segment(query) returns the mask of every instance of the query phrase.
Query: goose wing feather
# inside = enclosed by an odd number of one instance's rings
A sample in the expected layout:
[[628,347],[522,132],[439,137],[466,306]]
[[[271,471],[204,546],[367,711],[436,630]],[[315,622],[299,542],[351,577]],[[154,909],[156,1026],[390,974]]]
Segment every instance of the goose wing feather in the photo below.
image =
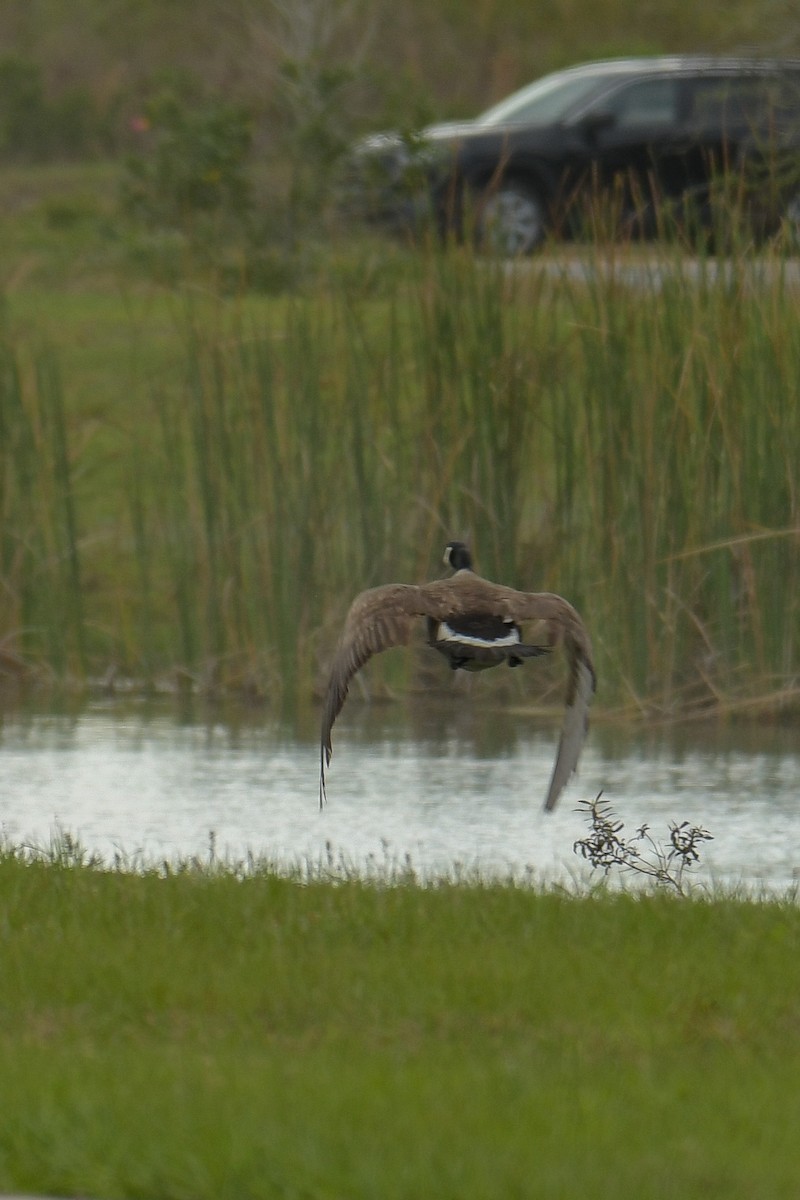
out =
[[565,710],[554,767],[545,802],[545,809],[549,811],[554,808],[565,785],[575,770],[588,729],[588,713],[596,687],[596,677],[593,661],[591,641],[583,621],[575,609],[560,596],[550,593],[513,593],[507,597],[510,615],[517,621],[536,620],[544,622],[551,645],[563,643],[568,665],[568,680]]
[[390,584],[369,589],[359,594],[351,604],[332,664],[323,712],[321,738],[328,764],[332,753],[330,741],[331,729],[345,701],[352,678],[373,655],[388,649],[408,643],[414,621],[422,616],[442,620],[470,611],[476,601],[471,589],[453,588],[454,580],[443,580],[423,585]]
[[345,702],[352,679],[373,655],[408,643],[414,619],[428,614],[422,589],[413,585],[391,584],[366,590],[357,596],[349,609],[332,664],[323,709],[321,728],[320,801],[324,800],[325,788],[324,769],[330,762],[332,753],[331,732],[334,723]]
[[[595,674],[590,661],[578,652],[570,654],[570,673],[566,705],[554,767],[545,802],[545,809],[550,812],[555,806],[563,789],[575,770],[588,729],[588,713],[596,685]],[[569,654],[569,643],[565,643]]]

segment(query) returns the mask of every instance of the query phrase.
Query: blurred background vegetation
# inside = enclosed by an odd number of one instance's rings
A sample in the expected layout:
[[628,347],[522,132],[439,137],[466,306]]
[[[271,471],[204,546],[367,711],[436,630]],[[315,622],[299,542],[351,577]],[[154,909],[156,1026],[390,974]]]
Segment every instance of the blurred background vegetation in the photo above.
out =
[[277,147],[285,136],[288,120],[309,121],[312,109],[321,119],[332,87],[338,88],[338,120],[364,127],[383,117],[412,123],[429,112],[443,117],[472,114],[540,73],[586,59],[624,53],[728,51],[786,55],[798,51],[800,20],[790,0],[717,0],[688,9],[684,0],[602,0],[589,8],[576,0],[549,0],[533,5],[517,0],[479,0],[467,6],[453,0],[409,0],[401,6],[385,0],[172,0],[168,5],[151,0],[4,0],[0,47],[0,121],[4,155],[82,154],[129,148],[132,121],[167,78],[250,107],[258,128],[257,144],[261,154]]
[[[321,207],[328,188],[327,173],[343,146],[358,132],[387,125],[411,130],[429,119],[473,115],[537,75],[578,61],[615,54],[720,51],[786,55],[800,50],[800,18],[788,0],[719,0],[687,10],[684,0],[632,3],[627,0],[602,0],[589,11],[575,0],[547,0],[534,6],[517,0],[479,0],[475,3],[369,0],[133,0],[75,0],[4,0],[0,45],[0,162],[17,164],[132,156],[131,206],[141,215],[166,218],[181,195],[207,211],[226,198],[240,217],[249,198],[271,214],[271,232],[295,239]],[[253,174],[244,187],[244,169]]]
[[[547,70],[607,54],[693,52],[800,53],[800,20],[787,0],[734,0],[686,9],[684,1],[522,4],[519,0],[390,4],[387,0],[74,0],[4,0],[0,50],[0,676],[158,680],[175,671],[189,686],[236,687],[253,696],[309,697],[321,676],[349,599],[358,586],[434,573],[447,537],[473,537],[482,570],[521,586],[559,589],[585,610],[594,634],[603,683],[599,703],[630,713],[783,709],[797,705],[800,664],[798,340],[795,295],[784,286],[787,247],[768,247],[769,272],[754,292],[746,244],[723,275],[705,258],[696,277],[683,274],[681,245],[665,249],[668,275],[646,269],[636,290],[622,288],[613,261],[634,248],[581,247],[601,269],[584,279],[544,272],[516,275],[460,249],[410,248],[339,225],[330,202],[340,153],[360,131],[475,113]],[[390,684],[409,680],[382,663]],[[551,247],[535,261],[562,262]]]

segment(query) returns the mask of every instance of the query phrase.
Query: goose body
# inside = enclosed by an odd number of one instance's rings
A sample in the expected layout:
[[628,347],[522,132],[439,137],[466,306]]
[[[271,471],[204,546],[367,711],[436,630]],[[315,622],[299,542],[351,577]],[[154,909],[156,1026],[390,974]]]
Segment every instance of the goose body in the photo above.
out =
[[[561,643],[566,653],[569,673],[565,712],[555,764],[544,806],[551,810],[577,764],[588,726],[588,712],[596,684],[590,639],[580,616],[566,600],[556,594],[524,592],[488,581],[473,571],[470,553],[462,542],[449,542],[443,560],[455,571],[451,577],[420,585],[390,584],[369,589],[356,596],[348,613],[331,668],[322,714],[320,758],[320,805],[325,797],[325,768],[332,756],[331,729],[347,697],[350,681],[372,655],[408,642],[416,621],[425,619],[429,645],[446,658],[452,670],[480,671],[506,663],[512,667],[520,666],[525,658],[540,656]],[[524,642],[522,626],[536,621],[544,627],[545,645]]]

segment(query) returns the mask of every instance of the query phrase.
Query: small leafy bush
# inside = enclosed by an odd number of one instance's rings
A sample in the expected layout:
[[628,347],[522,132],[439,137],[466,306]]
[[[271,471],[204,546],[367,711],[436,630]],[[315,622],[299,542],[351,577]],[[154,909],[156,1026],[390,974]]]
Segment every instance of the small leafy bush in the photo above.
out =
[[142,153],[128,157],[123,188],[123,203],[128,214],[151,228],[184,228],[192,225],[198,216],[210,215],[233,224],[241,223],[250,210],[252,202],[248,163],[252,142],[252,117],[247,107],[212,96],[194,104],[167,90],[149,103],[136,125],[145,142]]

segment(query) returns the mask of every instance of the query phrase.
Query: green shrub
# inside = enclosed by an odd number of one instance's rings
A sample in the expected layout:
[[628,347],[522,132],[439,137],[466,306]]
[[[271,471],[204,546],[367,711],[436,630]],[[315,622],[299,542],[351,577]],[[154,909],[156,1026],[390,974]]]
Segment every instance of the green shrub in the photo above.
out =
[[128,157],[126,177],[123,184],[123,204],[129,214],[148,226],[180,228],[192,225],[199,215],[210,214],[227,222],[240,223],[251,208],[251,191],[247,163],[252,141],[252,118],[247,108],[215,97],[206,98],[195,105],[171,91],[165,91],[149,103],[141,122],[141,131],[148,142],[142,153]]

